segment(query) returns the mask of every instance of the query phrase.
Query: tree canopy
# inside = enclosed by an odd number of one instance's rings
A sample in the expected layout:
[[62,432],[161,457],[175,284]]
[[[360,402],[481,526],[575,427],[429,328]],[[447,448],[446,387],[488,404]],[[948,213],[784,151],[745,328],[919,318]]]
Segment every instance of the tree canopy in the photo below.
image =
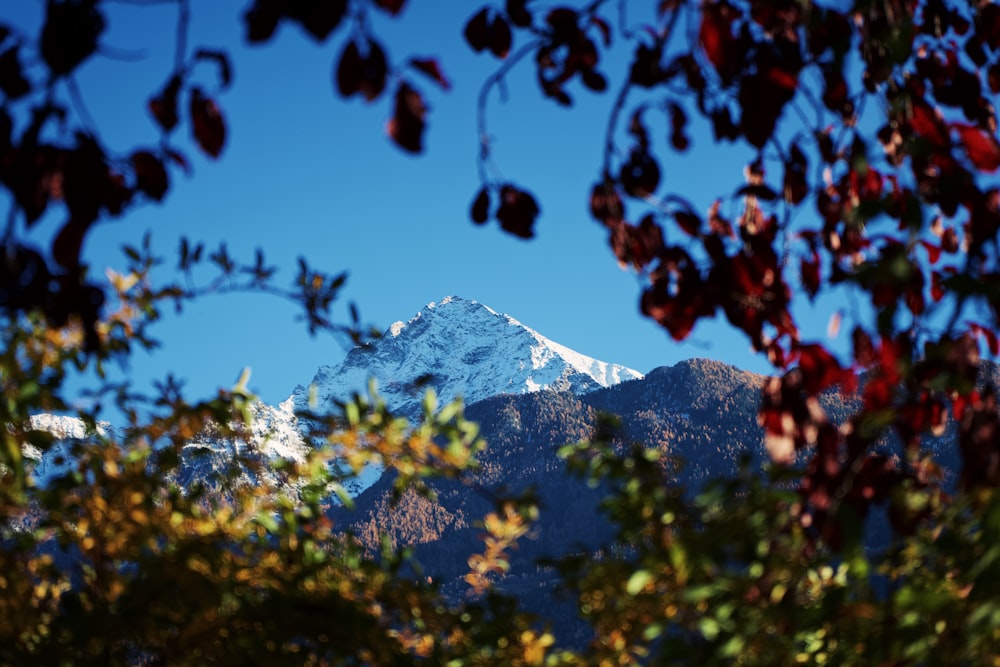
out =
[[[984,663],[1000,655],[996,598],[1000,412],[995,388],[980,377],[981,357],[997,354],[1000,299],[1000,146],[994,100],[1000,89],[1000,6],[988,3],[876,0],[835,3],[666,0],[649,4],[649,23],[635,24],[626,0],[558,4],[513,0],[471,8],[460,41],[497,62],[477,99],[480,190],[468,194],[470,220],[528,240],[545,217],[530,184],[500,176],[487,119],[494,93],[514,77],[528,77],[551,104],[572,106],[578,94],[613,96],[600,162],[579,194],[607,235],[611,258],[640,277],[639,309],[678,341],[719,313],[776,369],[762,389],[759,417],[773,468],[712,484],[691,502],[651,449],[613,447],[610,430],[563,451],[571,470],[610,485],[606,510],[619,528],[614,550],[594,558],[568,557],[553,565],[594,634],[580,646],[564,643],[495,584],[538,511],[530,496],[496,498],[496,511],[483,518],[483,552],[469,555],[468,595],[449,599],[398,549],[370,555],[329,522],[327,503],[338,487],[336,455],[356,469],[372,460],[398,472],[398,489],[429,493],[424,476],[463,477],[483,443],[455,405],[439,409],[430,397],[422,425],[396,418],[376,397],[358,398],[339,415],[315,416],[329,436],[305,465],[285,472],[297,481],[294,497],[260,485],[184,489],[170,480],[185,445],[206,428],[240,439],[252,421],[253,398],[242,383],[210,400],[191,402],[169,381],[148,397],[125,384],[102,383],[96,394],[115,403],[129,422],[116,430],[100,426],[97,410],[80,414],[92,434],[73,446],[73,469],[43,488],[29,476],[23,446],[51,448],[54,438],[31,417],[68,409],[66,377],[75,367],[96,369],[154,343],[150,334],[163,309],[212,293],[250,290],[298,303],[309,331],[336,330],[360,342],[368,335],[357,322],[337,322],[329,313],[345,279],[301,263],[290,286],[279,286],[263,252],[244,260],[185,240],[172,280],[154,279],[150,270],[163,261],[147,243],[128,248],[121,271],[97,278],[81,248],[94,228],[147,202],[167,202],[192,149],[221,160],[228,138],[223,105],[234,67],[226,51],[187,43],[191,0],[117,0],[137,5],[173,4],[178,16],[173,66],[151,85],[146,109],[159,137],[122,152],[109,151],[81,105],[76,70],[98,52],[112,0],[47,0],[39,34],[0,24],[0,184],[10,203],[0,261],[0,423],[0,560],[0,650],[6,663],[184,664],[231,663],[407,664]],[[332,86],[340,97],[388,101],[387,140],[410,154],[424,151],[428,87],[449,88],[448,62],[421,55],[394,61],[368,19],[376,11],[406,22],[406,0],[251,0],[242,18],[246,42],[265,49],[280,24],[296,24],[310,40],[338,43]],[[691,150],[692,127],[750,152],[741,182],[720,184],[719,201],[703,211],[660,176],[671,155]],[[797,302],[844,293],[852,348],[844,352],[803,337]],[[950,427],[962,463],[957,487],[947,489],[931,449]],[[861,407],[841,422],[826,414],[821,394],[860,391]],[[889,545],[875,550],[863,538],[864,520],[882,507],[892,524]],[[602,56],[612,39],[632,45],[627,69],[610,72]],[[46,239],[37,224],[46,215],[59,217],[58,232]]]

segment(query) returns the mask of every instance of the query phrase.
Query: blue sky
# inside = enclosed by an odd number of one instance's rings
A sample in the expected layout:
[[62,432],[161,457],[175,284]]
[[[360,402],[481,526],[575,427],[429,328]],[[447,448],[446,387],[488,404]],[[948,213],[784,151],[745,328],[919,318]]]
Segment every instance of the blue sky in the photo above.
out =
[[[283,25],[269,45],[251,48],[243,44],[242,14],[250,0],[193,1],[191,47],[226,48],[234,58],[234,85],[217,96],[229,127],[226,146],[219,161],[206,160],[190,142],[188,126],[181,127],[178,143],[193,162],[192,177],[173,171],[171,192],[163,205],[148,205],[96,229],[87,240],[84,257],[96,268],[122,266],[121,245],[138,243],[148,230],[159,253],[172,256],[182,235],[214,246],[225,239],[234,256],[249,258],[258,246],[290,282],[298,255],[326,270],[350,272],[344,299],[357,302],[363,319],[382,328],[413,315],[425,304],[451,294],[479,300],[579,352],[645,371],[703,355],[763,372],[767,362],[750,354],[748,342],[722,326],[700,325],[687,343],[678,344],[638,311],[638,277],[619,268],[605,242],[605,232],[587,213],[588,193],[600,167],[604,128],[613,94],[595,95],[573,86],[576,105],[568,111],[540,98],[530,59],[510,76],[508,102],[491,97],[490,120],[496,159],[505,177],[533,191],[543,208],[533,242],[507,236],[493,223],[480,229],[468,222],[468,207],[477,189],[475,100],[480,84],[499,64],[489,55],[471,53],[460,34],[478,3],[410,0],[398,21],[376,15],[375,29],[395,63],[410,55],[438,57],[454,88],[446,93],[412,73],[431,109],[423,157],[407,156],[388,141],[382,130],[391,110],[391,94],[372,104],[337,97],[331,75],[343,42],[343,29],[319,46],[293,25]],[[246,365],[252,368],[251,388],[269,402],[284,399],[296,384],[309,382],[318,365],[338,362],[346,350],[331,336],[310,337],[291,306],[269,297],[209,297],[167,317],[154,331],[164,346],[152,355],[138,354],[124,371],[141,385],[171,372],[184,379],[195,397],[232,384]],[[157,133],[145,109],[146,100],[161,87],[171,68],[176,9],[172,4],[142,7],[116,2],[107,4],[110,29],[101,41],[105,54],[91,59],[79,74],[85,100],[109,150],[125,151],[137,143],[156,144]],[[703,212],[716,197],[738,188],[748,151],[713,146],[705,127],[694,127],[692,150],[662,163],[664,183],[689,196]],[[17,0],[0,7],[0,20],[36,29],[43,2]],[[602,68],[614,82],[625,71],[631,46],[616,38]],[[804,308],[807,338],[823,338],[830,310]],[[653,120],[654,140],[666,144],[667,125]],[[215,73],[206,65],[200,79],[210,91],[216,84]]]

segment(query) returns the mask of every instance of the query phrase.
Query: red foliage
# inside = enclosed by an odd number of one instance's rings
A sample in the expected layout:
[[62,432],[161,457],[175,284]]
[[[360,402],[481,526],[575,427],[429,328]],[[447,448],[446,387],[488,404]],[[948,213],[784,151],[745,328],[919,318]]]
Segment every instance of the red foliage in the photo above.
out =
[[699,42],[709,62],[713,65],[725,84],[732,81],[742,64],[738,55],[738,43],[732,29],[738,12],[725,0],[720,0],[704,6],[699,33]]
[[406,0],[375,0],[375,5],[380,8],[393,15],[399,14],[405,4]]
[[466,25],[464,31],[465,40],[474,51],[479,52],[488,49],[498,58],[506,58],[512,43],[512,31],[503,16],[494,13],[488,8],[484,7],[472,17]]
[[95,2],[66,1],[64,2],[47,2],[46,7],[46,16],[40,39],[40,51],[43,59],[54,76],[68,75],[97,50],[98,40],[105,28],[105,19]]
[[590,207],[592,216],[606,226],[613,227],[624,220],[625,212],[624,202],[612,183],[605,181],[594,184],[591,194]]
[[1000,168],[1000,145],[993,133],[988,133],[977,127],[964,124],[957,123],[952,126],[958,131],[960,139],[965,148],[968,157],[976,169],[991,173]]
[[344,97],[350,97],[359,93],[367,102],[372,102],[380,96],[385,88],[388,74],[388,66],[385,52],[379,43],[370,39],[365,45],[364,55],[355,40],[348,42],[341,55],[336,72],[336,82],[339,93]]
[[404,81],[400,85],[395,96],[395,103],[394,114],[388,123],[387,130],[388,134],[399,147],[411,153],[420,153],[423,148],[422,138],[425,127],[425,118],[426,108],[422,97],[418,91]]
[[488,188],[484,187],[477,193],[470,210],[470,217],[473,222],[477,224],[484,224],[487,220],[489,215],[490,199]]
[[437,59],[430,58],[424,59],[412,58],[409,63],[419,71],[429,77],[445,90],[450,90],[452,84],[444,74]]
[[164,131],[169,132],[175,128],[179,121],[178,101],[182,80],[177,76],[172,76],[164,88],[157,96],[150,99],[148,103],[148,109],[158,124]]
[[646,215],[637,227],[623,221],[613,225],[611,231],[610,243],[621,265],[631,265],[636,271],[644,271],[648,265],[660,256],[665,251],[662,228],[655,221],[652,215]]
[[504,230],[520,238],[528,239],[534,236],[533,226],[540,211],[537,203],[531,194],[512,185],[508,184],[501,187],[500,192],[500,205],[496,213],[496,217]]
[[6,97],[13,100],[22,97],[30,92],[31,88],[30,82],[24,77],[18,54],[19,46],[12,46],[0,55],[0,89]]
[[203,151],[212,158],[218,158],[224,146],[226,137],[226,129],[225,122],[214,100],[206,96],[198,87],[192,91],[189,109],[193,134],[196,141]]
[[140,191],[156,201],[162,201],[169,187],[169,175],[161,160],[149,151],[140,150],[132,154],[131,160],[136,180],[136,189]]

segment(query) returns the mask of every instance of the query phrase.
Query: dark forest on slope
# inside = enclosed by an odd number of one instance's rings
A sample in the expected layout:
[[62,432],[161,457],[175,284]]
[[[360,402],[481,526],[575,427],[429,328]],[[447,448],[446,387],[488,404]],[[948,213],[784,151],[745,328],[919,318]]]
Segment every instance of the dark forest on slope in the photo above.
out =
[[[480,471],[469,480],[431,480],[436,498],[425,498],[411,491],[395,502],[388,474],[359,497],[354,511],[339,510],[338,523],[346,524],[369,549],[376,550],[384,534],[397,546],[415,546],[418,559],[428,574],[447,582],[462,579],[468,555],[480,547],[476,521],[493,509],[495,498],[533,488],[542,504],[533,538],[521,544],[511,576],[536,571],[537,560],[573,552],[596,552],[611,545],[614,530],[598,509],[606,489],[594,488],[567,473],[557,453],[561,446],[593,437],[600,415],[613,415],[617,423],[615,440],[619,447],[638,443],[661,451],[667,465],[676,466],[675,479],[680,486],[694,491],[710,479],[735,476],[744,457],[756,468],[764,464],[763,431],[756,420],[763,377],[716,361],[697,359],[653,370],[644,379],[627,382],[582,396],[552,391],[498,396],[467,406],[466,416],[480,424],[488,448],[480,455]],[[826,393],[821,401],[825,410],[840,422],[858,407],[858,395]],[[953,447],[939,447],[941,460],[953,474],[958,459]],[[981,381],[991,383],[1000,376],[995,365],[985,366]],[[886,442],[890,455],[896,447]]]
[[619,422],[615,439],[620,446],[639,442],[663,452],[668,465],[677,465],[676,479],[683,487],[696,488],[711,477],[735,474],[745,454],[757,464],[761,461],[763,434],[756,417],[764,377],[709,360],[692,360],[654,370],[642,380],[630,381],[582,396],[550,391],[493,397],[467,407],[465,416],[479,423],[488,448],[480,455],[480,470],[471,480],[432,480],[436,499],[427,499],[410,491],[394,504],[391,479],[386,476],[356,499],[356,509],[338,517],[373,551],[384,533],[398,546],[417,546],[417,556],[429,574],[448,580],[460,578],[466,568],[466,557],[480,546],[474,522],[493,509],[495,496],[535,488],[542,504],[534,537],[521,545],[513,566],[534,570],[536,560],[575,551],[595,551],[608,546],[613,537],[612,527],[601,515],[598,507],[603,492],[568,474],[557,452],[561,446],[593,437],[600,415],[614,415]]

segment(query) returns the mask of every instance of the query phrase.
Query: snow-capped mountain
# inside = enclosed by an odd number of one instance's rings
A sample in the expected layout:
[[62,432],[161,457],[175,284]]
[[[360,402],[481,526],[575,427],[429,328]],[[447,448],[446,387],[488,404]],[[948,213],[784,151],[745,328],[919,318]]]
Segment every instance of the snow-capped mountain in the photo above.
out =
[[[395,322],[378,341],[352,350],[338,366],[321,366],[309,386],[298,386],[287,400],[277,406],[255,405],[250,443],[200,437],[188,444],[177,478],[182,484],[208,480],[237,456],[302,460],[308,450],[308,423],[300,420],[296,413],[335,410],[335,402],[366,391],[370,378],[375,378],[380,393],[395,412],[412,417],[418,416],[424,390],[432,386],[444,402],[461,396],[467,405],[501,394],[523,394],[551,388],[580,395],[644,376],[626,367],[593,359],[552,341],[510,317],[473,300],[450,297],[428,305],[407,322]],[[42,456],[37,450],[25,451],[35,462],[33,474],[40,484],[72,465],[61,444],[87,437],[82,423],[70,417],[39,416],[39,428],[50,429],[61,443]],[[376,482],[382,471],[372,467],[343,485],[355,496]],[[255,474],[247,470],[246,483],[256,483]]]
[[[23,454],[29,467],[30,473],[37,483],[43,486],[48,484],[53,478],[64,475],[74,467],[74,461],[70,453],[73,443],[84,441],[92,437],[86,425],[81,419],[64,415],[40,414],[31,417],[31,428],[47,432],[53,436],[55,442],[44,453],[35,445],[24,445]],[[97,425],[97,435],[102,436],[107,435],[113,431],[112,426],[104,421]]]
[[[574,351],[547,338],[508,315],[500,313],[476,301],[452,296],[426,306],[407,322],[397,322],[390,326],[382,338],[364,347],[354,348],[339,366],[321,366],[312,382],[319,407],[328,407],[333,400],[349,398],[352,393],[365,391],[370,377],[376,377],[379,392],[395,410],[412,417],[419,412],[422,395],[427,387],[433,387],[441,399],[447,401],[460,396],[467,405],[501,394],[521,394],[550,388],[580,394],[642,377],[641,373],[626,367],[597,360]],[[300,386],[293,394],[297,409],[307,408],[310,389]]]

